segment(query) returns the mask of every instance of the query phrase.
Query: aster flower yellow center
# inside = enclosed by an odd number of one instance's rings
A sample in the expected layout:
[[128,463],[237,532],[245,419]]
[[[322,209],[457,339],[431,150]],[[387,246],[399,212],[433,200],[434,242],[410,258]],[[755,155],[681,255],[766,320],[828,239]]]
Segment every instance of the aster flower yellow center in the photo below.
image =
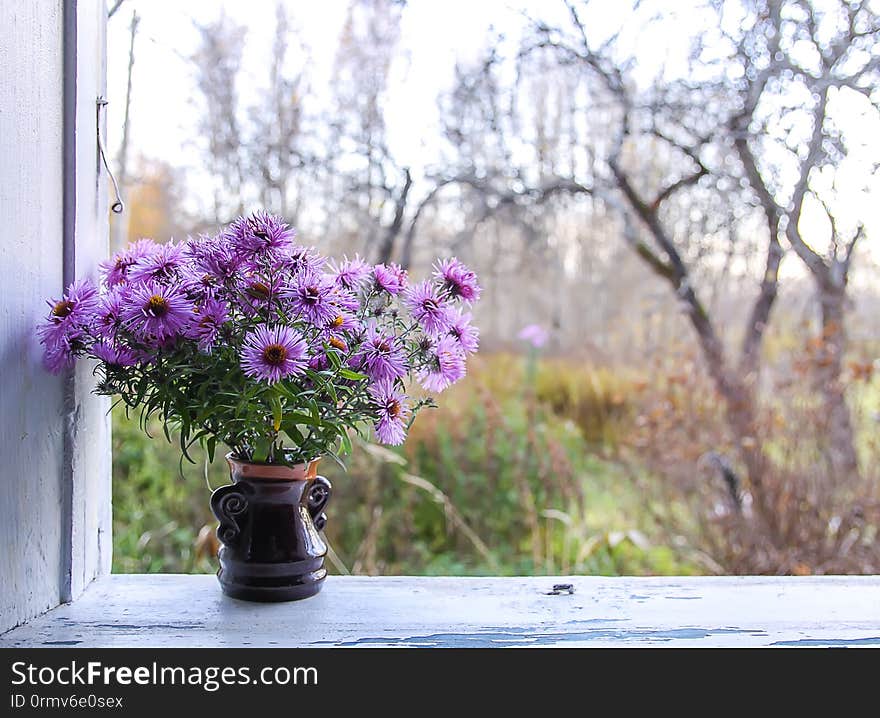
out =
[[342,351],[347,351],[347,347],[345,343],[341,340],[335,337],[330,337],[329,344],[333,347]]
[[382,340],[377,346],[377,349],[382,352],[389,352],[390,350],[390,346],[387,341]]
[[52,311],[52,315],[57,318],[62,319],[70,315],[74,306],[72,302],[63,299],[55,304]]
[[256,280],[250,284],[247,291],[253,296],[257,298],[269,298],[271,294],[270,288],[265,284]]
[[387,403],[386,408],[388,415],[393,419],[397,419],[401,412],[401,406],[398,400],[392,399]]
[[160,295],[152,295],[148,301],[144,309],[145,313],[153,317],[162,317],[168,312],[169,308],[167,300]]
[[340,315],[335,317],[330,324],[330,328],[337,328],[341,326],[344,322],[344,318]]
[[268,364],[272,366],[281,366],[286,360],[288,356],[288,352],[285,347],[276,343],[267,345],[263,350],[262,355],[263,360]]

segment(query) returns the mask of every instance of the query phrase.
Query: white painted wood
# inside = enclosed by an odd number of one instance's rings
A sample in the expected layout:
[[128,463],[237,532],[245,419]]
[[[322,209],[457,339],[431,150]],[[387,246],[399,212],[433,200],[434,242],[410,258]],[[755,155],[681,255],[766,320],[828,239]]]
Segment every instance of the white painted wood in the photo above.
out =
[[[67,181],[73,183],[74,214],[72,226],[65,228],[73,235],[65,240],[74,248],[72,256],[67,252],[66,272],[70,277],[97,276],[98,263],[109,255],[109,228],[106,172],[101,164],[97,140],[97,122],[102,119],[102,136],[106,137],[106,109],[98,111],[97,98],[106,96],[106,9],[104,0],[75,0],[75,15],[67,20],[76,24],[74,161]],[[92,395],[95,382],[91,364],[80,362],[74,374],[68,438],[69,463],[66,467],[71,488],[69,495],[69,580],[63,591],[62,600],[69,600],[79,595],[94,578],[110,571],[112,552],[111,525],[111,481],[110,398]]]
[[41,350],[34,333],[35,322],[46,310],[45,298],[58,295],[63,283],[62,164],[63,111],[62,106],[62,0],[0,3],[0,221],[4,230],[0,242],[0,481],[0,629],[5,629],[59,603],[62,538],[61,515],[62,493],[61,479],[64,441],[63,408],[63,380],[49,376],[40,365]]
[[0,218],[4,230],[0,248],[0,468],[0,630],[4,630],[79,594],[92,578],[110,570],[110,457],[108,401],[90,395],[94,380],[86,365],[68,377],[51,377],[41,366],[41,350],[33,328],[46,312],[45,299],[58,296],[74,277],[94,273],[107,250],[106,179],[99,171],[96,135],[96,96],[104,91],[104,0],[30,0],[0,3],[0,185]]
[[[648,646],[700,647],[717,646],[880,646],[880,577],[783,577],[607,578],[600,577],[530,578],[330,577],[320,595],[303,601],[283,604],[253,604],[223,597],[214,576],[146,575],[113,575],[96,581],[76,603],[60,607],[0,637],[0,647],[74,646],[85,647],[256,647],[397,646],[401,647]],[[548,595],[555,583],[572,583],[574,594]]]

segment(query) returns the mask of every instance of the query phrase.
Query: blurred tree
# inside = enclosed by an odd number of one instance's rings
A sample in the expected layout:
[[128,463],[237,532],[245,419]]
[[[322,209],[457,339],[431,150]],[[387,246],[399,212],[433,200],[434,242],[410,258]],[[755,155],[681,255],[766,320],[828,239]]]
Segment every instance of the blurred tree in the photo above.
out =
[[293,224],[297,223],[302,188],[318,163],[306,147],[307,136],[304,126],[304,101],[308,91],[306,68],[308,64],[308,53],[302,45],[296,48],[296,71],[291,74],[287,68],[290,58],[291,23],[284,4],[279,2],[276,7],[275,35],[272,48],[268,87],[263,90],[261,102],[249,108],[248,137],[244,160],[250,176],[256,179],[262,207],[280,214]]
[[384,111],[389,74],[398,49],[401,18],[406,3],[399,0],[351,0],[341,34],[333,71],[333,112],[324,164],[331,208],[328,214],[333,220],[334,230],[350,238],[351,242],[374,261],[387,262],[393,257],[396,241],[401,232],[413,184],[410,168],[396,161],[388,147]]
[[[809,2],[747,2],[737,18],[728,17],[736,2],[710,2],[700,8],[704,21],[719,25],[722,38],[705,33],[692,38],[685,69],[671,59],[647,70],[638,62],[638,48],[669,33],[676,20],[666,11],[650,16],[645,3],[635,2],[623,27],[601,35],[595,3],[566,1],[568,21],[552,26],[536,18],[518,57],[516,83],[505,103],[499,87],[499,60],[494,49],[469,73],[459,72],[446,114],[454,168],[441,183],[463,185],[478,195],[485,213],[496,215],[506,207],[542,205],[557,195],[589,195],[619,220],[623,238],[655,276],[669,284],[695,333],[708,370],[722,398],[759,510],[766,460],[756,426],[757,388],[763,340],[777,296],[784,237],[818,281],[826,355],[821,361],[820,379],[830,427],[829,455],[833,473],[856,470],[851,427],[840,381],[846,279],[855,244],[864,233],[862,220],[850,224],[846,235],[829,201],[817,195],[821,170],[838,165],[847,154],[838,129],[827,115],[829,93],[845,89],[874,99],[878,58],[869,48],[879,32],[865,2],[840,3],[840,12],[819,14]],[[763,266],[736,354],[724,345],[723,318],[714,315],[704,296],[717,296],[719,276],[724,279],[735,255],[743,262],[754,253],[760,241]],[[806,199],[812,194],[829,214],[831,252],[822,256],[803,238],[799,222]],[[565,100],[553,99],[547,89],[554,68],[568,77]],[[804,49],[803,37],[812,38],[817,48],[797,65],[785,43]],[[788,161],[765,145],[779,141],[798,164],[794,173]],[[763,231],[755,235],[757,214],[763,217]],[[567,98],[582,96],[580,112]],[[773,521],[771,506],[763,505],[766,519]],[[807,114],[807,125],[791,115]],[[797,90],[808,91],[806,103]]]
[[189,232],[189,223],[180,199],[184,196],[183,188],[185,184],[181,175],[181,170],[161,161],[150,161],[142,159],[130,185],[126,204],[128,217],[128,242],[144,237],[149,237],[161,243],[171,238],[184,239]]
[[[730,57],[724,59],[725,78],[737,95],[740,108],[725,125],[745,169],[745,175],[777,235],[780,230],[814,281],[820,312],[819,353],[816,364],[816,385],[824,397],[827,421],[830,478],[858,471],[858,459],[842,377],[846,340],[847,287],[857,244],[864,236],[867,207],[866,187],[856,184],[873,175],[880,166],[880,158],[863,155],[847,116],[869,113],[880,120],[880,55],[877,50],[880,33],[880,15],[868,0],[828,2],[812,0],[751,0],[737,4],[715,1],[721,34]],[[711,47],[708,42],[696,48],[695,58],[705,63]],[[847,198],[847,194],[863,197],[860,213]]]
[[203,104],[200,116],[199,129],[204,143],[202,147],[213,188],[213,217],[215,224],[229,221],[233,216],[242,214],[245,200],[244,141],[239,114],[240,110],[237,84],[246,30],[221,13],[216,21],[196,26],[200,36],[200,44],[192,58],[196,73],[196,82]]
[[[117,169],[116,178],[121,196],[125,199],[128,189],[128,153],[131,123],[130,111],[131,107],[133,70],[135,58],[135,41],[140,18],[134,9],[131,17],[124,118],[122,132],[122,137],[117,157]],[[125,237],[129,230],[129,219],[125,212],[121,214],[110,213],[111,231],[111,251],[120,251],[125,243]],[[117,2],[108,13],[108,19],[119,9],[121,2]]]
[[[765,460],[760,442],[756,440],[756,400],[754,392],[760,360],[760,347],[777,293],[778,271],[782,254],[774,227],[769,227],[764,251],[766,258],[763,279],[746,324],[738,360],[733,358],[724,344],[723,335],[704,300],[700,274],[706,255],[714,253],[722,243],[738,241],[737,233],[714,218],[729,216],[718,210],[738,200],[730,182],[719,184],[717,180],[731,175],[726,161],[730,153],[717,131],[730,112],[730,99],[711,84],[694,84],[661,67],[648,83],[636,76],[638,61],[624,50],[622,28],[601,41],[589,37],[582,13],[593,8],[568,2],[569,26],[552,27],[536,21],[531,38],[521,53],[521,59],[555,57],[558,63],[584,75],[591,101],[607,114],[612,131],[596,142],[586,137],[596,161],[583,183],[621,216],[623,237],[651,271],[670,285],[697,337],[708,370],[725,402],[729,424],[738,440],[739,453],[758,499]],[[653,28],[650,18],[641,17],[643,32]],[[639,47],[639,41],[629,38],[631,48]]]

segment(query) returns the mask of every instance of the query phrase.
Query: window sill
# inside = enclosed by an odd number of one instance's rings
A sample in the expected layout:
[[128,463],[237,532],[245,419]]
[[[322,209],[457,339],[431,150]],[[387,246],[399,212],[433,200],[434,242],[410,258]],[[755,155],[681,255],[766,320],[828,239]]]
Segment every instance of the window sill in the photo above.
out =
[[[448,647],[537,646],[880,646],[880,577],[776,577],[610,578],[596,577],[544,578],[329,577],[320,595],[304,601],[280,604],[253,604],[223,597],[214,575],[112,575],[95,582],[78,601],[57,608],[0,636],[0,647],[232,647],[425,646]],[[573,594],[548,595],[555,583],[572,583]]]

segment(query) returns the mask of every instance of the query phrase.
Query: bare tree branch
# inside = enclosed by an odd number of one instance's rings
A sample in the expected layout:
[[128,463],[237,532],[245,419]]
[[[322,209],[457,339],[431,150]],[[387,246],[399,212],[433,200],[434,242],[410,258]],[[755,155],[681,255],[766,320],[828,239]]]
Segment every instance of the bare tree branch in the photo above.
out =
[[392,256],[396,239],[402,229],[405,211],[407,207],[408,199],[413,182],[410,170],[407,166],[404,170],[404,183],[402,188],[395,201],[395,211],[393,219],[389,226],[387,227],[385,235],[379,249],[379,262],[384,263],[389,262]]
[[823,140],[823,128],[828,96],[827,88],[821,92],[813,113],[813,128],[806,158],[802,163],[800,174],[794,189],[791,201],[791,208],[785,230],[786,237],[794,250],[819,282],[824,284],[830,281],[828,267],[819,254],[806,244],[801,235],[798,224],[802,214],[804,201],[809,185],[809,179],[813,169],[817,166],[823,156],[822,144]]
[[860,223],[850,240],[846,244],[843,258],[841,261],[844,275],[844,279],[848,276],[851,264],[853,253],[857,243],[861,239],[865,237],[865,227],[864,223]]
[[112,7],[108,11],[108,19],[113,17],[113,16],[120,8],[125,1],[126,0],[116,0]]

